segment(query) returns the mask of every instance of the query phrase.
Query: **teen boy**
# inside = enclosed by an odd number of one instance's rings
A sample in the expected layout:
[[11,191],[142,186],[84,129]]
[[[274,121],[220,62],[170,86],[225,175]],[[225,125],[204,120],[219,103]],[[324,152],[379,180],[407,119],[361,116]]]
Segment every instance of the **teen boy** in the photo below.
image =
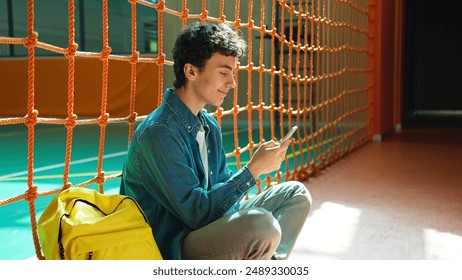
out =
[[266,191],[248,200],[242,199],[254,185],[259,176],[279,169],[288,148],[288,142],[281,144],[271,141],[262,144],[247,164],[234,174],[227,166],[220,127],[215,119],[203,110],[206,105],[220,106],[230,90],[236,86],[233,74],[238,60],[245,54],[246,43],[232,27],[226,24],[202,24],[196,23],[185,28],[177,37],[173,50],[175,80],[172,89],[166,89],[162,104],[149,115],[137,128],[133,136],[124,165],[120,193],[134,197],[142,207],[149,220],[155,239],[164,259],[286,259],[291,251],[310,210],[311,198],[305,186],[301,182],[291,181],[273,186]]

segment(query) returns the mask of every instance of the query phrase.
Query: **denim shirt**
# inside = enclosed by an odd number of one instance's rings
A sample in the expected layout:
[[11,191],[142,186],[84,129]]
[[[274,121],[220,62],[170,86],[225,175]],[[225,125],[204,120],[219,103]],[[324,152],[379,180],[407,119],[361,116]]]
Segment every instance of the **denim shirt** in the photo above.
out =
[[[136,129],[131,140],[122,173],[120,193],[134,198],[140,205],[148,218],[155,239],[164,259],[181,259],[181,247],[183,238],[190,232],[205,226],[224,215],[236,211],[243,196],[257,183],[245,165],[235,175],[227,166],[221,131],[216,120],[202,109],[196,117],[190,110],[176,95],[172,89],[167,89],[164,95],[162,104],[147,116]],[[206,141],[208,149],[208,186],[196,136],[201,126],[201,121],[204,126]]]

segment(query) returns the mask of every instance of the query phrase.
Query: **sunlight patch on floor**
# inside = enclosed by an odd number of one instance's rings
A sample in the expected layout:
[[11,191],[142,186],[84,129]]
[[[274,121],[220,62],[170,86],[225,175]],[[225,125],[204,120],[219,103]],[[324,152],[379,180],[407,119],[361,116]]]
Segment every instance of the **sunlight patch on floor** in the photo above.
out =
[[302,255],[312,257],[318,259],[339,259],[339,255],[350,249],[352,240],[356,233],[361,214],[359,209],[332,202],[324,202],[320,207],[312,213],[306,223],[298,241],[292,254],[295,259],[298,254]]
[[427,228],[423,230],[423,236],[425,243],[425,249],[426,259],[453,260],[462,260],[462,236],[447,232],[443,232],[435,230],[436,229]]

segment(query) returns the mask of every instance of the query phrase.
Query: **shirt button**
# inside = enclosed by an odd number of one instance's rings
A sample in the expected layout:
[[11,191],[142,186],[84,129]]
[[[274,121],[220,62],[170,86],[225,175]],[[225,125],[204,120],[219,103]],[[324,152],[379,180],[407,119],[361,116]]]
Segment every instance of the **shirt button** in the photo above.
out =
[[192,129],[191,128],[191,126],[188,126],[188,130]]
[[250,182],[246,182],[246,185],[249,186],[252,184]]
[[210,175],[214,174],[213,173],[213,171],[210,171]]
[[208,153],[210,153],[210,149],[208,149]]

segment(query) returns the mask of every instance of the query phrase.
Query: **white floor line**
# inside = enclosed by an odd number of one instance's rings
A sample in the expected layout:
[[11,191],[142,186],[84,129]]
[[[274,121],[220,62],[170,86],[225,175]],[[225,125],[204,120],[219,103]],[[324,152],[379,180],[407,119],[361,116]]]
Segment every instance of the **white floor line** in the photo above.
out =
[[[42,171],[64,167],[64,163],[59,163],[38,168],[34,168],[34,173]],[[26,175],[28,174],[28,173],[27,169],[26,171],[22,171],[8,174],[0,176],[0,179],[4,179],[14,177]],[[98,157],[89,157],[91,158],[79,159],[81,160],[71,161],[71,163],[69,164],[73,165],[85,163],[98,160]],[[103,159],[112,158],[126,155],[128,151],[124,151],[120,152],[109,154],[103,156]]]

